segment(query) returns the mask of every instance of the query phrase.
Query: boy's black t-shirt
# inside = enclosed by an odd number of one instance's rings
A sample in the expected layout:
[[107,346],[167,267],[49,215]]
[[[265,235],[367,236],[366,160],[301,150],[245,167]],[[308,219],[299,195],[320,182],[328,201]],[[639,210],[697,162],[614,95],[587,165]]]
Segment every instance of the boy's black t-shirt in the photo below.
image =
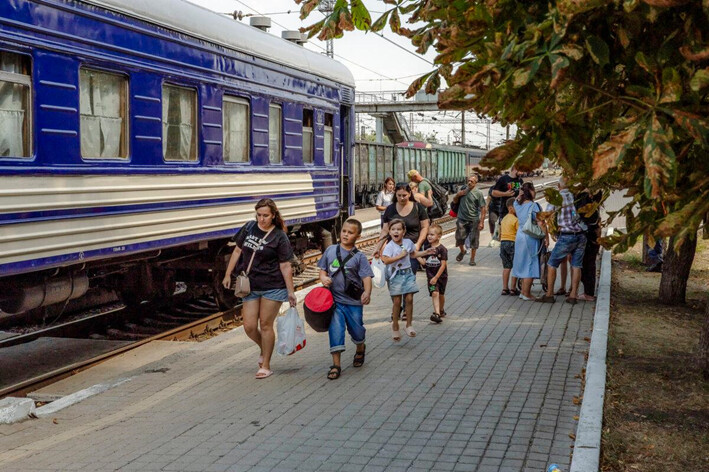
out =
[[[446,248],[441,244],[434,248],[436,249],[436,253],[425,257],[426,262],[425,266],[427,279],[429,280],[436,276],[441,266],[441,261],[448,261],[448,253]],[[425,241],[422,247],[422,250],[426,250],[432,246],[428,241]],[[447,278],[447,269],[445,269],[440,278],[442,279]]]
[[235,270],[236,275],[246,270],[255,249],[256,253],[248,275],[252,291],[261,290],[283,289],[287,288],[282,274],[280,270],[280,263],[289,261],[294,255],[286,233],[279,228],[274,228],[265,240],[265,245],[263,239],[267,232],[261,230],[255,222],[245,224],[232,239],[242,251],[241,256]]

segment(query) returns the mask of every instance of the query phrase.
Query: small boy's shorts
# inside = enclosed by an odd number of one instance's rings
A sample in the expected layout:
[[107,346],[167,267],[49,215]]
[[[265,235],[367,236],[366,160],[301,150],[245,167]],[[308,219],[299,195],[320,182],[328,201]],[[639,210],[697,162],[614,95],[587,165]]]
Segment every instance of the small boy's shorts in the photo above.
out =
[[431,284],[430,278],[428,281],[427,285],[430,297],[434,292],[438,292],[441,295],[445,295],[445,292],[447,284],[447,277],[441,276],[435,284]]
[[513,269],[513,264],[515,248],[515,241],[501,241],[500,246],[500,255],[504,269]]

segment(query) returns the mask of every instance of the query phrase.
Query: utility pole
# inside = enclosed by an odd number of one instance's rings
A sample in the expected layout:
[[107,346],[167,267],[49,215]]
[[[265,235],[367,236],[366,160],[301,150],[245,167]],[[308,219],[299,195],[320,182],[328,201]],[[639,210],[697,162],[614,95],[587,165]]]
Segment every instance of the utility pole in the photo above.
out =
[[[333,13],[334,9],[335,0],[322,0],[318,6],[318,10],[326,16],[326,17]],[[331,58],[335,57],[334,56],[334,46],[333,39],[327,39],[326,42],[326,55]]]
[[488,118],[487,123],[487,148],[489,151],[491,144],[491,138],[490,134],[491,130],[491,122]]
[[465,113],[463,110],[461,113],[461,145],[465,147]]

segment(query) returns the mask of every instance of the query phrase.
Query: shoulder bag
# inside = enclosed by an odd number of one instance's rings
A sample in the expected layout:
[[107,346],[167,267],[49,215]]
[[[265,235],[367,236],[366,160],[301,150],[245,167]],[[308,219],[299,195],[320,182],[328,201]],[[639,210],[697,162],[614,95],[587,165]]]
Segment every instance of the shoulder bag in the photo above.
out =
[[[250,281],[248,277],[255,255],[257,251],[253,250],[251,258],[246,270],[241,272],[236,278],[234,285],[234,292],[236,297],[241,298],[245,297],[251,293],[250,285]],[[266,244],[266,239],[273,230],[275,226],[269,230],[262,239],[263,243]],[[250,233],[256,223],[250,227],[249,233]]]
[[529,216],[523,227],[522,232],[535,239],[544,239],[545,235],[544,231],[539,227],[532,214],[530,210]]
[[332,274],[331,278],[334,278],[338,272],[342,272],[344,279],[344,291],[347,296],[355,300],[359,300],[364,292],[364,288],[363,283],[358,275],[356,278],[351,276],[345,267],[346,263],[359,252],[355,247],[344,260],[341,257],[340,245],[338,243],[336,251],[337,260],[339,261],[340,267]]

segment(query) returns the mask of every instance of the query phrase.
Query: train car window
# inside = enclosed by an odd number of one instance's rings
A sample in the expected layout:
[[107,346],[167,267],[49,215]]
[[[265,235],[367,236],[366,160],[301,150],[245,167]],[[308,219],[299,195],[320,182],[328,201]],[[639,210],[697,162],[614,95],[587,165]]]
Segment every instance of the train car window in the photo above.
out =
[[224,96],[223,111],[223,124],[224,128],[223,145],[224,161],[228,163],[245,163],[249,162],[250,134],[250,119],[249,102],[245,100],[233,97]]
[[163,127],[163,156],[166,161],[197,161],[196,109],[197,98],[195,90],[163,83],[162,91]]
[[127,158],[127,97],[128,79],[121,75],[82,68],[79,75],[81,152],[82,158],[88,159]]
[[314,138],[313,127],[314,120],[313,119],[313,110],[305,109],[303,111],[303,130],[302,134],[303,140],[303,162],[312,164],[314,162],[313,155],[313,142]]
[[333,160],[334,139],[333,138],[333,115],[331,114],[325,113],[324,134],[324,160],[325,164],[332,164]]
[[30,102],[31,90],[30,61],[28,57],[10,52],[0,51],[0,157],[31,158],[31,109]]
[[282,109],[281,105],[271,104],[269,106],[269,161],[272,163],[280,163],[282,160]]

